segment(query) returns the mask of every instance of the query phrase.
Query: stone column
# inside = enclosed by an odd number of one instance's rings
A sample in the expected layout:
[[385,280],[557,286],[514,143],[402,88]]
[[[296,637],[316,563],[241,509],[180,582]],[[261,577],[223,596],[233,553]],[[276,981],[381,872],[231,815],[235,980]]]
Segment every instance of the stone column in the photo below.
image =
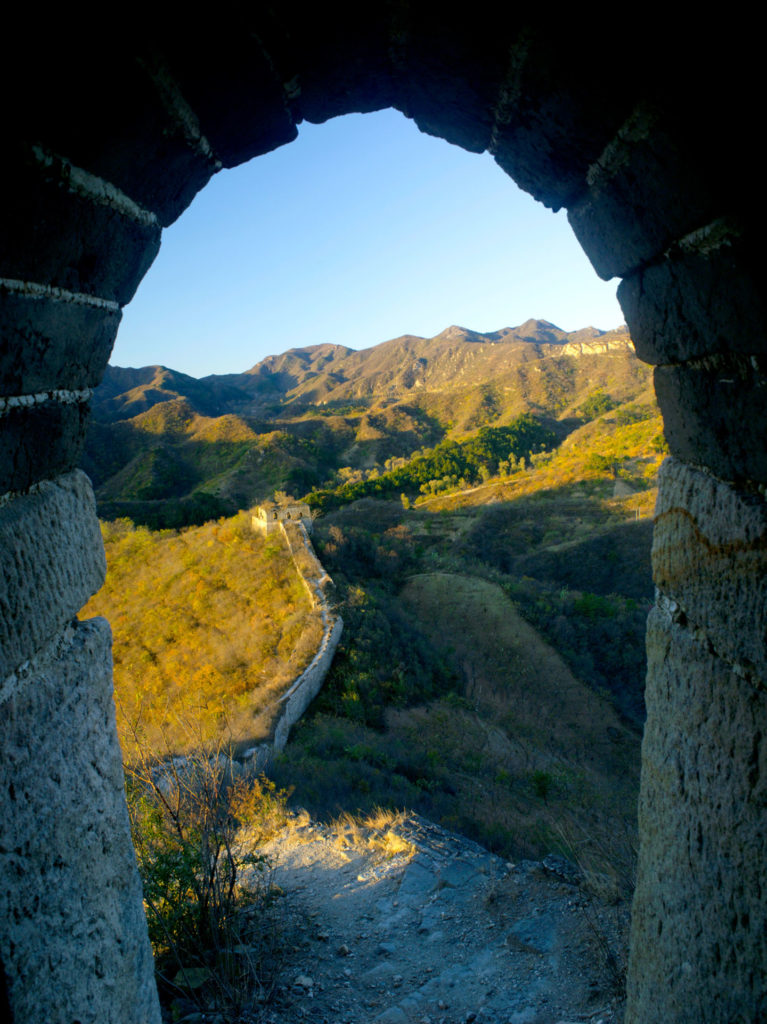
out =
[[647,722],[643,744],[643,772],[639,814],[642,843],[632,926],[628,1022],[758,1022],[767,1018],[767,895],[764,856],[767,833],[767,666],[765,662],[765,633],[767,626],[767,508],[761,496],[747,494],[674,458],[663,467],[652,556],[659,598],[648,622]]
[[643,358],[656,363],[655,380],[669,444],[675,457],[666,461],[661,473],[653,549],[653,568],[658,600],[648,622],[647,722],[643,746],[643,774],[639,813],[641,842],[638,881],[633,914],[627,1022],[757,1022],[767,1019],[767,642],[767,451],[764,442],[767,419],[765,312],[746,234],[737,224],[720,219],[684,238],[659,261],[623,282],[621,297]]
[[10,1014],[15,1022],[104,1022],[146,1024],[160,1021],[140,886],[124,803],[121,756],[116,731],[112,688],[110,627],[103,618],[78,623],[75,613],[103,581],[105,564],[90,482],[77,470],[35,485],[24,496],[6,497],[0,506],[0,790],[4,794],[0,833],[0,953]]

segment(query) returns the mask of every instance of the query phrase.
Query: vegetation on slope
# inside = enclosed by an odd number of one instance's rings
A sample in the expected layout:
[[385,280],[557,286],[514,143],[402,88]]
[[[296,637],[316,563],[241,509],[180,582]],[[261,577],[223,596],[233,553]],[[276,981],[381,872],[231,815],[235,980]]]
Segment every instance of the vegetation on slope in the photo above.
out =
[[[651,370],[636,360],[625,329],[604,333],[589,329],[569,334],[543,321],[529,321],[519,327],[484,335],[453,327],[430,339],[406,336],[358,353],[331,345],[298,349],[264,360],[247,373],[197,380],[159,366],[133,370],[109,367],[94,397],[94,420],[86,440],[83,466],[94,481],[101,518],[129,517],[153,528],[178,528],[229,514],[267,498],[276,488],[299,494],[312,490],[327,492],[380,477],[414,456],[445,441],[456,442],[484,427],[505,428],[526,413],[547,421],[559,439],[612,406],[648,400]],[[432,487],[442,491],[461,479],[460,467],[445,464],[443,473],[430,476]],[[365,493],[379,493],[371,483]]]
[[488,478],[502,467],[516,466],[536,453],[551,449],[557,436],[532,416],[524,413],[506,427],[482,427],[475,436],[460,442],[445,440],[432,451],[413,457],[403,465],[382,474],[352,483],[347,483],[331,491],[314,491],[306,498],[311,506],[325,512],[364,497],[386,498],[399,493],[411,494],[441,489],[460,488]]
[[[185,751],[198,744],[199,735],[226,729],[243,743],[268,737],[275,696],[300,672],[313,655],[321,635],[321,625],[280,536],[265,539],[252,531],[247,513],[182,531],[151,531],[124,520],[102,524],[108,567],[106,586],[85,605],[82,616],[106,615],[114,632],[113,652],[116,701],[120,709],[119,724],[123,743],[133,742],[135,730],[149,747],[163,753]],[[196,723],[190,736],[185,723]]]
[[[649,596],[649,541],[654,479],[664,448],[660,417],[648,390],[648,373],[625,349],[578,357],[547,349],[543,336],[527,346],[459,331],[441,336],[432,359],[417,338],[389,344],[413,356],[407,373],[387,364],[387,352],[293,354],[254,376],[237,411],[204,416],[179,398],[150,403],[132,420],[110,425],[133,455],[116,473],[108,433],[99,439],[100,501],[163,524],[194,502],[245,504],[246,495],[264,497],[283,486],[297,495],[314,488],[311,501],[325,512],[317,524],[316,545],[337,586],[346,630],[324,689],[273,769],[280,786],[296,786],[296,800],[320,816],[372,809],[376,804],[411,807],[508,855],[540,855],[556,843],[557,828],[605,833],[634,816],[644,669],[644,624]],[[225,613],[227,638],[241,655],[241,665],[198,653],[170,656],[169,667],[142,673],[177,636],[164,633],[135,666],[134,711],[181,679],[186,693],[201,694],[211,722],[234,716],[244,737],[254,730],[253,684],[273,675],[301,630],[291,633],[291,611],[275,642],[245,648],[239,640],[241,602]],[[191,606],[200,580],[181,569],[177,577],[183,605]],[[336,357],[357,368],[353,381],[331,369]],[[146,538],[134,557],[164,561]],[[276,560],[252,565],[253,574],[271,574]],[[187,531],[157,538],[157,545],[196,535]],[[198,635],[182,613],[178,636]],[[123,525],[126,536],[154,537]],[[202,564],[219,549],[200,550]],[[159,578],[142,592],[161,590]]]
[[[643,705],[645,620],[652,593],[649,565],[650,521],[656,472],[662,456],[652,444],[661,424],[654,409],[652,418],[608,415],[581,428],[565,446],[474,487],[422,499],[406,510],[400,502],[363,499],[331,512],[317,521],[316,543],[336,582],[348,628],[323,692],[273,771],[280,784],[295,784],[298,800],[320,814],[385,805],[411,807],[510,856],[539,855],[560,842],[559,832],[603,837],[602,861],[624,849],[633,831]],[[594,463],[594,447],[605,457]]]

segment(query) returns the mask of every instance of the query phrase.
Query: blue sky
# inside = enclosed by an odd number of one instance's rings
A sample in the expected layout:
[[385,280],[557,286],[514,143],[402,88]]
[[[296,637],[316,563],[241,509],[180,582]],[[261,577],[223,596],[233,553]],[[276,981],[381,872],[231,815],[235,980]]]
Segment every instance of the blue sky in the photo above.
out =
[[111,363],[124,366],[162,364],[195,376],[244,371],[267,355],[326,341],[361,349],[405,333],[431,336],[453,323],[483,332],[518,324],[531,317],[546,319],[569,331],[590,325],[607,330],[624,322],[615,295],[617,282],[600,282],[561,213],[555,215],[520,191],[487,154],[477,156],[422,133],[397,111],[338,118],[323,125],[301,125],[297,141],[241,167],[218,174],[176,223],[164,232],[161,251],[124,315]]

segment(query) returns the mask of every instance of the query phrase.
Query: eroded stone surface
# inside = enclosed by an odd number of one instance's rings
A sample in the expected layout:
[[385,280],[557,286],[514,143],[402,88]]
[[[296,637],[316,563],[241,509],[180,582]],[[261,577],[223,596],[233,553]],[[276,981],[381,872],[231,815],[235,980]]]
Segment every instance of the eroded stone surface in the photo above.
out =
[[643,743],[643,779],[640,806],[641,844],[638,881],[633,914],[627,1024],[652,1021],[698,1024],[738,1021],[751,1024],[767,1019],[767,995],[762,968],[767,961],[767,894],[762,881],[767,825],[767,694],[734,671],[669,616],[655,608],[648,622],[648,716]]
[[686,461],[707,467],[723,480],[767,483],[767,448],[763,442],[767,432],[767,368],[764,357],[727,355],[709,358],[681,365],[656,366],[654,377],[656,395],[663,415],[665,436],[672,453]]
[[[104,554],[90,481],[81,471],[74,471],[53,482],[45,482],[33,493],[13,499],[0,507],[0,682],[48,641],[73,617],[103,582],[106,569]],[[41,732],[40,742],[46,741]]]
[[[700,172],[700,158],[705,150],[705,139],[701,125],[693,121],[694,127],[668,116],[667,103],[641,101],[589,171],[589,191],[583,198],[569,208],[568,219],[579,241],[600,277],[606,279],[621,276],[654,259],[676,240],[704,224],[718,214],[704,173]],[[668,180],[685,180],[686,187],[669,202]]]
[[505,95],[498,104],[491,149],[498,163],[519,186],[553,209],[568,205],[585,191],[588,168],[598,157],[625,119],[634,102],[634,83],[629,76],[613,82],[607,94],[604,88],[601,45],[597,37],[582,41],[577,75],[572,75],[571,38],[566,27],[559,24],[553,31],[533,35],[524,29],[516,41],[516,51],[508,63],[509,74],[505,84]]
[[653,364],[678,363],[726,351],[754,354],[767,352],[767,318],[761,276],[753,274],[753,268],[759,265],[747,244],[732,235],[732,225],[715,223],[696,233],[673,255],[625,279],[618,288],[618,296],[640,359]]
[[110,629],[102,618],[69,627],[29,668],[16,692],[0,705],[0,784],[5,797],[0,826],[0,956],[5,970],[12,1020],[53,1024],[160,1024],[150,950],[142,908],[141,890],[129,833],[112,695]]
[[110,354],[121,316],[120,310],[91,306],[61,297],[55,298],[37,294],[23,294],[0,286],[0,394],[16,396],[52,389],[93,387],[99,383]]
[[[180,26],[174,21],[168,68],[183,96],[198,118],[201,131],[224,166],[231,167],[276,148],[296,138],[297,132],[275,61],[267,58],[253,24],[258,18],[248,17],[244,12],[234,13],[220,25],[211,20],[206,27],[206,47],[202,55],[195,39],[196,24]],[[192,38],[188,45],[179,45],[179,32],[189,31]],[[232,32],[234,18],[243,19],[239,33]]]
[[53,479],[74,469],[79,463],[88,422],[90,406],[86,401],[75,402],[61,401],[54,395],[52,400],[8,407],[0,419],[0,496],[10,491],[19,492],[26,491],[38,482]]
[[[86,32],[68,33],[65,45],[61,42],[63,33],[37,33],[36,60],[17,65],[14,93],[17,117],[23,118],[24,135],[30,142],[44,141],[50,151],[114,185],[146,209],[154,212],[164,226],[176,219],[212,174],[216,164],[189,139],[182,120],[175,113],[144,59],[137,59],[138,53],[152,47],[120,44],[122,32],[112,34],[109,45],[94,47]],[[66,83],[66,87],[39,87],[42,68],[48,83]],[[205,55],[199,35],[193,50],[198,62]],[[207,42],[210,19],[203,30]],[[146,38],[146,25],[140,31]]]
[[760,678],[767,688],[767,502],[759,496],[747,495],[703,472],[671,458],[662,465],[652,552],[654,579],[661,591],[676,604],[676,615],[682,614],[701,640],[706,639],[721,656]]
[[161,225],[133,217],[120,205],[101,200],[102,196],[77,188],[66,162],[56,158],[47,163],[37,155],[38,147],[21,144],[16,148],[3,171],[3,234],[0,240],[0,277],[46,284],[115,301],[122,305],[130,301],[137,287],[159,250]]

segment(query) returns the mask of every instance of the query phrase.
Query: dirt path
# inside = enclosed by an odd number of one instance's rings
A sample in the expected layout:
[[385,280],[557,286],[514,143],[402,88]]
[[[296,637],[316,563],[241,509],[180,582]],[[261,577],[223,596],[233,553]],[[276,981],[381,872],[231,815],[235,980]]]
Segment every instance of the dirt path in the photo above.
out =
[[469,1024],[553,1024],[588,1021],[594,1024],[615,1024],[622,1020],[622,1003],[616,995],[616,979],[623,956],[616,934],[625,924],[626,912],[598,904],[575,882],[566,880],[567,863],[548,858],[543,863],[523,862],[513,865],[462,838],[413,815],[393,827],[328,829],[303,817],[296,818],[265,850],[276,866],[275,880],[285,892],[284,909],[293,944],[281,973],[276,1000],[265,1013],[266,1022],[293,1024],[310,1021],[319,1024]]

